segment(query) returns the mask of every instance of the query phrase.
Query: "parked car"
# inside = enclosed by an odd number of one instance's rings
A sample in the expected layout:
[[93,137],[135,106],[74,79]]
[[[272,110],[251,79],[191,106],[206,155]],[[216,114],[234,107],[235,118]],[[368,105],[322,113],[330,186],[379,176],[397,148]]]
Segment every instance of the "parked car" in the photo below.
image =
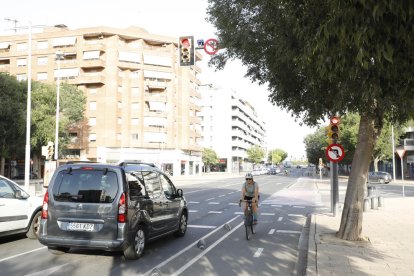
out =
[[369,183],[378,182],[381,184],[388,183],[392,181],[392,177],[390,173],[381,171],[376,171],[378,172],[369,172],[368,175],[368,181]]
[[5,236],[20,233],[25,233],[28,238],[33,239],[38,239],[40,217],[42,208],[42,197],[31,196],[16,183],[9,179],[0,175],[0,236]]
[[127,163],[123,162],[117,165],[90,163],[69,163],[58,168],[53,175],[44,198],[40,230],[39,241],[48,247],[51,252],[60,254],[66,252],[71,248],[97,249],[109,251],[122,251],[126,259],[137,259],[143,254],[146,243],[157,238],[173,233],[177,236],[184,236],[187,228],[188,212],[187,204],[182,189],[177,189],[167,175],[154,165],[142,163]]

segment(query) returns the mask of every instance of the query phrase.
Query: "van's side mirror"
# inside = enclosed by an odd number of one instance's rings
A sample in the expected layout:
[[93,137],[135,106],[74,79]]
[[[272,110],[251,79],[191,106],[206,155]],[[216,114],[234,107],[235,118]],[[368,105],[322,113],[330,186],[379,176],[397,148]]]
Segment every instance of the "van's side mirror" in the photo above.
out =
[[183,197],[183,190],[181,189],[177,189],[176,193],[176,197]]

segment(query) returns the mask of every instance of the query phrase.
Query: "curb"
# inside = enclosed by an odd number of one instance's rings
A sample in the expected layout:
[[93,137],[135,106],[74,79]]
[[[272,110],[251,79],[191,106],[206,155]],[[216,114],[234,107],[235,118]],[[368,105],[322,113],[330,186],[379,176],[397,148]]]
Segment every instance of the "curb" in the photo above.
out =
[[316,215],[312,213],[310,225],[310,229],[308,243],[308,249],[307,262],[306,275],[310,276],[314,276],[318,275],[317,268],[317,248],[315,236],[316,234]]

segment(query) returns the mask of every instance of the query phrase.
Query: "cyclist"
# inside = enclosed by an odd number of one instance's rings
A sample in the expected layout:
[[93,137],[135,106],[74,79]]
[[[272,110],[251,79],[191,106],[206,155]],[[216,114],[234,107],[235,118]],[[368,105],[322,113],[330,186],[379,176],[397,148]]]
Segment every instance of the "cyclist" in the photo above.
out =
[[[253,180],[253,176],[251,173],[247,173],[245,177],[245,181],[242,187],[242,195],[241,200],[251,200],[256,204],[252,204],[253,214],[254,219],[252,223],[257,224],[257,217],[258,219],[257,213],[259,197],[259,187],[258,183]],[[244,208],[244,212],[248,211],[247,210],[247,201]]]

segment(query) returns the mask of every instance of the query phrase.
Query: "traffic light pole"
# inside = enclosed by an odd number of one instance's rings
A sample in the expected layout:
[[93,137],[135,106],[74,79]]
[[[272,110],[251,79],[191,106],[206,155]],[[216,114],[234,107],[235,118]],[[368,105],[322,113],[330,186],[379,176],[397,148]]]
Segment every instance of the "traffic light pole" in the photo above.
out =
[[333,214],[334,217],[336,217],[338,212],[339,195],[338,174],[338,163],[330,161],[330,168],[331,188],[331,210]]

